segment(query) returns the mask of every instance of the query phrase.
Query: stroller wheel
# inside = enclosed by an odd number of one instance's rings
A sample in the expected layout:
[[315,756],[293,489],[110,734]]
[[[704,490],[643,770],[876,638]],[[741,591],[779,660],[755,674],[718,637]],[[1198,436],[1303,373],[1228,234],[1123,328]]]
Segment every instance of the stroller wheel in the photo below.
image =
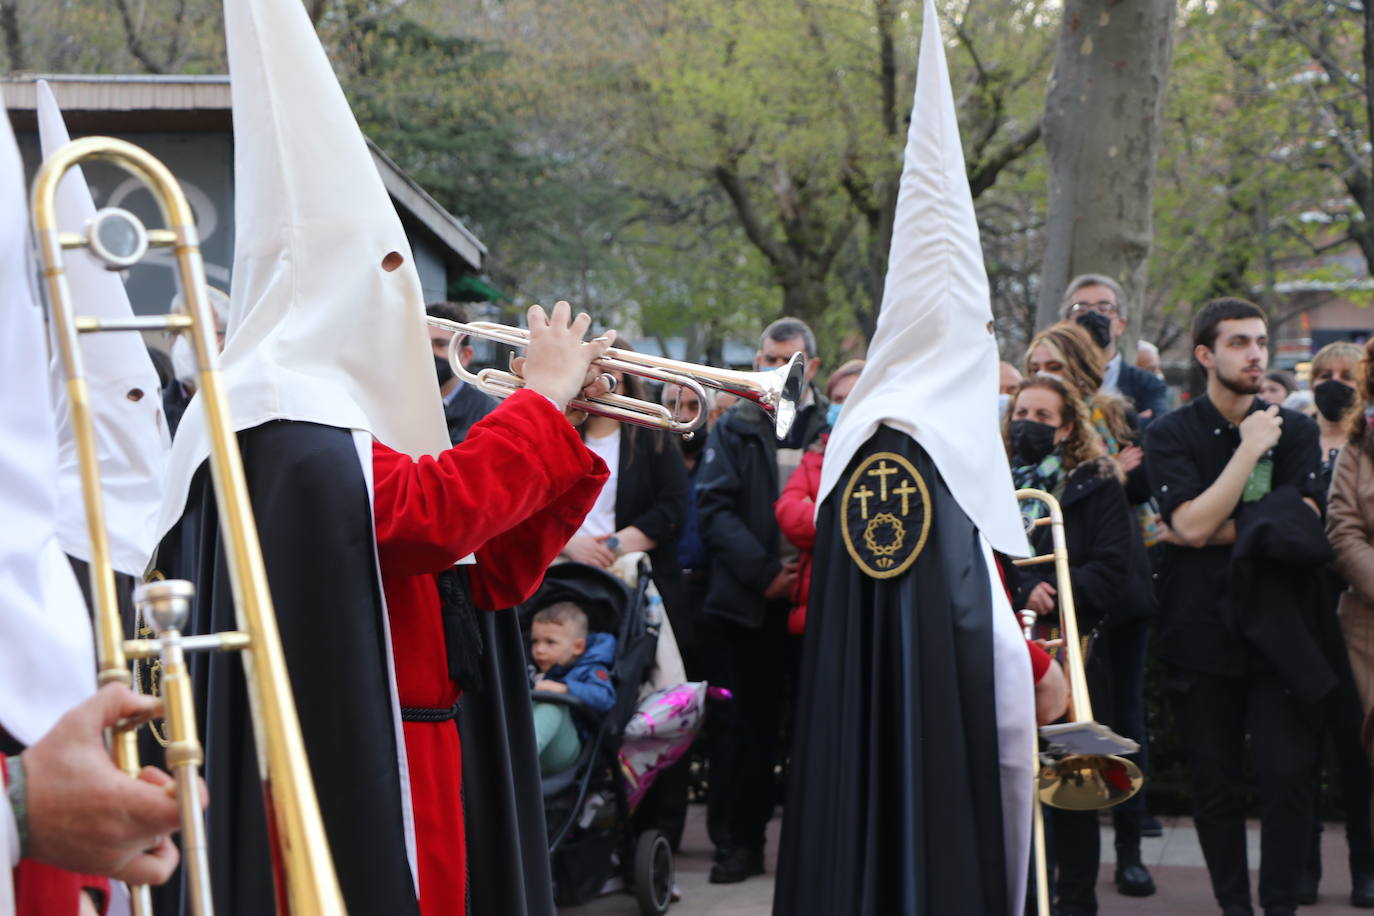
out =
[[638,837],[635,848],[633,877],[636,895],[642,916],[662,916],[669,908],[674,877],[673,853],[667,838],[657,830],[647,830]]

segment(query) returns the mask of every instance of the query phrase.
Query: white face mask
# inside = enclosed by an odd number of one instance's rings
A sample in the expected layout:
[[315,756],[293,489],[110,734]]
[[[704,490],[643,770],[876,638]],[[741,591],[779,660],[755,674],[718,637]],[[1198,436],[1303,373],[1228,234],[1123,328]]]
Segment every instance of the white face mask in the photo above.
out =
[[178,334],[174,339],[169,351],[175,377],[178,382],[194,385],[199,370],[193,347],[185,335]]

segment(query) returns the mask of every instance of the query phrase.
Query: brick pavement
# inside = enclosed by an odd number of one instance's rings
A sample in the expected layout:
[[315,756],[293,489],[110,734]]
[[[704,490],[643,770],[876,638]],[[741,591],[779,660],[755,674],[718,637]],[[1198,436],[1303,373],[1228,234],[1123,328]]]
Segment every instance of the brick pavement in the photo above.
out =
[[[1159,892],[1150,898],[1126,898],[1117,893],[1113,884],[1112,838],[1110,828],[1103,829],[1104,860],[1099,887],[1099,916],[1216,916],[1220,912],[1212,900],[1210,886],[1195,832],[1189,818],[1164,818],[1165,836],[1145,839],[1142,852],[1155,877]],[[673,916],[771,916],[772,889],[778,822],[776,818],[770,826],[768,874],[736,885],[712,885],[707,881],[712,855],[705,835],[703,806],[691,807],[687,829],[676,863],[683,899],[669,910]],[[1349,878],[1343,831],[1340,824],[1329,825],[1321,837],[1325,875],[1318,904],[1300,909],[1300,916],[1329,916],[1362,912],[1349,906]],[[632,896],[614,893],[582,907],[560,910],[564,916],[633,916],[639,912]],[[1258,863],[1258,825],[1252,822],[1249,836],[1251,869]]]

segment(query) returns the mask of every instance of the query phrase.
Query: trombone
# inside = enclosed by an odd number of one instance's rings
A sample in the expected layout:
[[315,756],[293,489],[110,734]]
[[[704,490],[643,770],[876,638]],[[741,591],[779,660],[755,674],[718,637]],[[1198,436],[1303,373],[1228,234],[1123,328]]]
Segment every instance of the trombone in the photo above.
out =
[[[708,400],[703,389],[707,386],[759,405],[773,420],[777,439],[785,438],[793,423],[805,385],[805,362],[801,353],[795,354],[786,366],[758,372],[726,370],[612,347],[597,363],[602,367],[688,389],[698,396],[699,411],[689,419],[681,421],[664,405],[611,393],[592,399],[573,400],[571,408],[629,423],[674,432],[689,440],[706,421]],[[483,338],[514,348],[528,347],[529,333],[526,329],[482,321],[463,323],[428,316],[428,324],[454,332],[448,348],[448,359],[456,376],[493,397],[503,399],[523,387],[523,381],[512,372],[488,368],[473,374],[460,363],[459,351],[466,336]]]
[[1056,498],[1041,489],[1020,489],[1015,494],[1018,501],[1038,500],[1049,512],[1033,522],[1033,527],[1051,527],[1052,553],[1012,561],[1017,567],[1054,562],[1070,697],[1069,722],[1041,727],[1040,734],[1049,744],[1049,751],[1043,755],[1038,777],[1038,796],[1043,803],[1066,810],[1098,810],[1111,807],[1132,797],[1143,787],[1143,776],[1137,764],[1118,755],[1139,750],[1137,742],[1122,737],[1093,718],[1071,584],[1062,510]]
[[[199,769],[203,759],[185,660],[187,652],[209,650],[242,651],[264,794],[267,798],[279,901],[294,914],[342,914],[344,909],[313,787],[280,642],[235,433],[219,371],[214,321],[209,305],[194,216],[177,181],[161,162],[135,145],[113,138],[91,137],[68,143],[42,163],[33,185],[32,210],[57,346],[65,367],[91,551],[90,573],[100,682],[133,685],[130,660],[161,658],[168,733],[167,764],[174,774],[181,813],[188,907],[197,916],[213,913],[203,817],[199,807]],[[210,463],[240,630],[217,634],[182,636],[193,587],[180,579],[149,583],[136,591],[135,600],[159,638],[124,640],[104,516],[99,464],[90,402],[78,337],[83,333],[145,330],[189,332],[200,367],[198,382],[211,440]],[[109,320],[76,316],[65,274],[64,250],[85,247],[111,270],[125,269],[140,261],[150,245],[173,249],[187,313]],[[63,232],[56,223],[56,191],[65,172],[85,161],[109,161],[144,182],[158,203],[165,228],[149,230],[129,211],[110,207],[95,213],[81,233]],[[140,771],[134,731],[116,726],[108,737],[117,766],[134,778]],[[136,916],[151,916],[151,897],[147,887],[130,888]]]

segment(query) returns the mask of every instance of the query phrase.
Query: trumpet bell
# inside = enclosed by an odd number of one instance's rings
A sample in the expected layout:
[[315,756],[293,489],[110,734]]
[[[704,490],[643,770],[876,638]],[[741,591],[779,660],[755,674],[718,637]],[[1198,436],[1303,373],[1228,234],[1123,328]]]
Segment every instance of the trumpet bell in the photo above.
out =
[[1038,795],[1041,802],[1060,809],[1076,811],[1099,810],[1114,806],[1129,799],[1139,792],[1143,785],[1144,779],[1142,772],[1134,762],[1118,756],[1108,755],[1076,755],[1042,764],[1038,777]]

